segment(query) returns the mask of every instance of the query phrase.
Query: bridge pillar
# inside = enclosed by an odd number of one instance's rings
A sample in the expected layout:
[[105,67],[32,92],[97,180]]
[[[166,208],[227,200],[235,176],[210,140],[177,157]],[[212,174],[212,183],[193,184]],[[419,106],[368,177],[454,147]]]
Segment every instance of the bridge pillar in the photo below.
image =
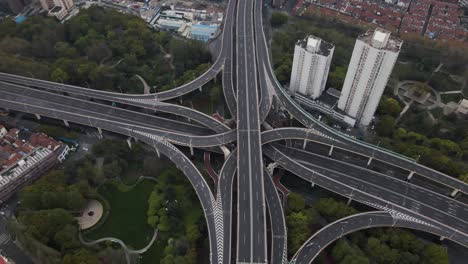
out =
[[99,138],[102,139],[103,138],[102,129],[98,127],[97,128],[99,134]]
[[69,127],[69,124],[67,120],[63,120],[65,126],[68,127]]
[[413,171],[411,171],[407,178],[407,181],[410,181],[413,176],[415,172]]
[[307,140],[305,139],[304,138],[303,146],[303,150],[305,150],[307,144]]
[[41,120],[41,116],[39,114],[35,114],[35,116],[37,120]]
[[132,147],[131,138],[129,138],[126,140],[128,145],[131,150]]
[[155,147],[155,150],[157,154],[158,158],[160,158],[160,154],[159,150]]
[[190,147],[190,152],[191,156],[194,156],[194,150],[192,145],[188,146]]
[[349,206],[351,204],[352,200],[352,199],[350,196],[347,201],[347,205]]
[[328,156],[332,156],[333,151],[334,147],[334,145],[331,145],[328,155]]
[[445,239],[445,237],[441,236],[440,239],[440,241],[444,241]]
[[311,182],[311,188],[314,188],[315,187],[315,183],[313,182]]
[[200,92],[202,92],[202,86],[200,86],[199,89]]
[[370,165],[373,159],[373,157],[370,157],[367,163],[367,167]]
[[450,195],[452,197],[454,197],[458,194],[459,190],[457,189],[455,189],[455,191],[454,189]]
[[279,165],[275,162],[271,162],[273,163],[270,163],[267,167],[268,172],[272,175],[273,175],[274,169]]

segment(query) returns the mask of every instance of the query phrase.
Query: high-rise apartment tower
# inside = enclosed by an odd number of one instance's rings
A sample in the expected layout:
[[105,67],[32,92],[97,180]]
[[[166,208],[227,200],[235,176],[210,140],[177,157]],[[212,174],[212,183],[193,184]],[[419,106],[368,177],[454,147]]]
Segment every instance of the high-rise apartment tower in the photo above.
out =
[[399,54],[403,41],[392,36],[391,33],[382,29],[368,30],[366,33],[358,37],[355,44],[352,56],[337,107],[342,110],[349,116],[355,119],[357,124],[364,126],[369,125],[373,117]]
[[314,99],[320,96],[325,88],[326,83],[334,50],[334,46],[331,44],[313,36],[309,36],[304,39],[297,42],[295,47],[293,63],[291,75],[290,90],[294,93],[298,92],[305,95],[309,96]]

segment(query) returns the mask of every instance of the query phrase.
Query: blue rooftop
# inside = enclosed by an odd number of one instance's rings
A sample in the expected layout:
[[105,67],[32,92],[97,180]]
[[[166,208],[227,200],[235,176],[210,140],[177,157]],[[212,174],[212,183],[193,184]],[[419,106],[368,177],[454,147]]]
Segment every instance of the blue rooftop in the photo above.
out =
[[24,16],[18,16],[15,20],[15,22],[19,24],[20,23],[24,21],[25,19],[26,21],[26,17]]

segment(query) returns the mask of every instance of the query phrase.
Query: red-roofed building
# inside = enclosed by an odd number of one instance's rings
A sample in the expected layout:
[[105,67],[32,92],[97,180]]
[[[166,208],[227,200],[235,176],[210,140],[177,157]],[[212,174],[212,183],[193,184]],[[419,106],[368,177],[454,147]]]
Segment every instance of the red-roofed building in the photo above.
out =
[[403,34],[415,34],[437,39],[465,41],[468,39],[468,30],[463,27],[460,17],[462,13],[456,0],[401,0],[396,3],[391,1],[373,0],[364,1],[360,0],[344,0],[340,1],[332,0],[299,0],[293,10],[299,15],[319,13],[320,15],[336,17],[347,22],[354,22],[363,21],[370,24],[374,24],[378,26],[394,32],[399,32]]
[[57,163],[65,160],[70,149],[67,145],[56,140],[42,133],[26,133],[14,128],[5,132],[6,128],[3,125],[0,130],[4,136],[0,138],[0,204],[7,199],[19,189],[53,168]]

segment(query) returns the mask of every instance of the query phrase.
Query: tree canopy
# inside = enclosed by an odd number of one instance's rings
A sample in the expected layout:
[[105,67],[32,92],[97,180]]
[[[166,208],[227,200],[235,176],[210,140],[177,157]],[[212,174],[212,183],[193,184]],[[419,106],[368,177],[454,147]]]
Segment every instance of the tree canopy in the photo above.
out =
[[8,19],[0,22],[0,71],[59,82],[110,91],[134,93],[142,93],[143,88],[138,79],[134,78],[136,74],[140,75],[151,85],[161,87],[172,84],[186,72],[211,61],[211,56],[204,44],[198,41],[174,39],[169,33],[152,31],[140,18],[92,5],[89,9],[82,9],[78,15],[68,20],[62,24],[51,18],[46,18],[39,16],[31,17],[20,24],[11,23]]
[[288,19],[288,15],[283,13],[277,12],[273,12],[275,13],[272,13],[270,21],[272,27],[279,27],[287,23]]

